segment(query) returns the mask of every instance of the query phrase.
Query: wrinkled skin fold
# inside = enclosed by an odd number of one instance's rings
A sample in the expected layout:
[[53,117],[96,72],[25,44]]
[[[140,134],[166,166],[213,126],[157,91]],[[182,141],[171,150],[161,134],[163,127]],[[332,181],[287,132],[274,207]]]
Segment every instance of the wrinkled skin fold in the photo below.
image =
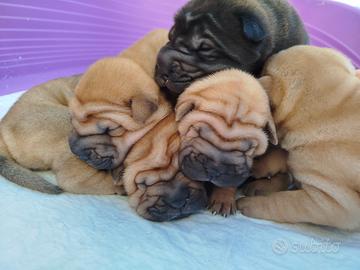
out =
[[176,107],[176,111],[181,142],[179,158],[180,167],[184,175],[194,180],[209,182],[219,187],[237,187],[243,184],[250,176],[250,170],[254,158],[264,153],[268,145],[268,137],[264,130],[269,123],[273,127],[269,104],[264,90],[254,77],[241,71],[229,70],[216,73],[193,84],[180,96]]
[[179,170],[178,163],[178,152],[180,144],[180,140],[174,115],[172,114],[163,120],[141,140],[134,146],[125,161],[124,186],[128,193],[130,206],[135,209],[138,214],[143,217],[155,221],[166,221],[181,218],[205,209],[207,202],[207,194],[203,183],[191,180],[183,175]]

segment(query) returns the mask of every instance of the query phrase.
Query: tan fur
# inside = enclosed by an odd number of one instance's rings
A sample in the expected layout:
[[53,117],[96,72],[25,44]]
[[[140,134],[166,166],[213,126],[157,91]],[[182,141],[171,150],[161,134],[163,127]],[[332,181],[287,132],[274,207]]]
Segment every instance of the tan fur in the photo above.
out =
[[[121,123],[125,129],[132,131],[125,134],[126,139],[120,142],[130,147],[145,133],[137,134],[136,131],[163,118],[169,110],[169,106],[160,95],[159,89],[151,78],[154,72],[150,65],[155,65],[155,59],[157,52],[165,43],[167,39],[167,30],[157,30],[145,37],[118,57],[101,60],[93,65],[82,77],[78,76],[54,80],[33,88],[25,93],[10,110],[1,122],[0,127],[0,154],[13,160],[22,166],[34,170],[53,170],[56,175],[58,184],[63,190],[74,193],[105,194],[124,193],[123,186],[114,186],[112,177],[109,173],[95,170],[73,155],[68,147],[68,136],[72,128],[68,103],[75,104],[73,115],[83,117],[78,122],[91,128],[82,130],[85,134],[92,128],[88,121],[91,115],[95,115],[102,120],[111,119],[117,121],[116,112],[120,111]],[[133,97],[142,98],[146,95],[156,103],[156,107],[141,124],[128,115],[143,108],[136,101],[133,109],[127,102]],[[36,188],[22,179],[29,176],[20,174],[11,180],[34,189]],[[145,63],[143,68],[135,62],[129,59],[135,57],[137,62]],[[73,121],[77,122],[76,117],[73,117]],[[40,184],[37,189],[42,191]],[[75,96],[74,90],[77,84]],[[130,138],[136,134],[134,139]]]
[[[197,82],[193,83],[179,98],[176,107],[176,116],[179,123],[179,130],[181,141],[181,147],[184,148],[192,144],[197,145],[202,151],[211,153],[207,146],[209,142],[226,155],[227,151],[235,151],[243,153],[249,167],[251,167],[253,158],[263,154],[267,148],[268,144],[268,136],[275,143],[277,142],[276,133],[270,111],[269,102],[265,91],[253,76],[238,70],[226,70],[217,73]],[[220,214],[227,215],[232,213],[234,204],[236,187],[230,188],[215,188],[214,193],[210,199],[210,207],[212,211]],[[242,156],[229,156],[228,160],[243,158]],[[201,130],[207,130],[208,134],[206,138],[202,138],[203,135]],[[270,131],[268,135],[263,131],[269,125]],[[216,155],[211,157],[216,160]]]
[[[254,155],[260,155],[264,153],[267,147],[268,143],[265,133],[256,131],[263,129],[269,124],[272,126],[269,136],[273,136],[276,144],[276,133],[272,120],[266,93],[260,84],[250,75],[239,70],[224,70],[192,84],[179,98],[176,107],[177,120],[179,121],[179,131],[183,139],[185,139],[185,135],[189,128],[198,122],[205,122],[214,127],[222,138],[231,139],[235,140],[244,137],[254,136],[258,140],[257,145],[254,150]],[[183,113],[183,108],[191,106],[191,112]]]
[[288,152],[278,146],[270,145],[267,150],[265,154],[255,159],[252,168],[252,176],[256,179],[247,183],[246,183],[242,189],[244,195],[249,196],[262,195],[266,195],[270,194],[274,192],[283,191],[287,190],[292,183],[292,179],[290,174],[288,173],[287,162],[288,156]]
[[[190,214],[199,210],[205,206],[205,201],[203,206],[199,205],[197,201],[206,199],[205,189],[201,182],[192,181],[184,176],[179,170],[178,161],[178,152],[180,145],[180,137],[177,130],[177,125],[175,121],[175,115],[172,113],[162,120],[140,140],[136,143],[129,153],[125,161],[125,170],[123,178],[124,187],[129,197],[129,204],[139,215],[147,219],[159,221],[168,220],[175,218],[182,214]],[[160,209],[161,217],[155,215],[151,209]],[[170,206],[172,201],[174,206]],[[177,208],[182,210],[175,210]]]
[[287,163],[288,153],[284,150],[277,146],[269,145],[269,146],[265,154],[255,159],[252,168],[252,174],[254,178],[270,178],[278,173],[283,173],[287,172]]
[[177,127],[175,122],[174,115],[170,115],[162,121],[152,130],[137,143],[129,154],[125,162],[124,185],[129,197],[129,205],[133,208],[142,216],[147,216],[146,209],[152,205],[157,198],[158,197],[150,198],[147,203],[141,200],[145,200],[149,187],[160,181],[167,181],[173,178],[178,171],[177,154],[180,142],[177,132]]
[[355,70],[350,61],[341,54],[331,49],[327,49],[310,46],[296,46],[274,56],[267,62],[262,80],[267,85],[275,122],[278,130],[279,140],[282,147],[289,152],[287,167],[297,182],[301,183],[301,189],[294,191],[277,192],[267,196],[252,197],[241,199],[237,202],[238,208],[247,216],[284,222],[306,222],[357,231],[360,227],[360,80],[356,75]]

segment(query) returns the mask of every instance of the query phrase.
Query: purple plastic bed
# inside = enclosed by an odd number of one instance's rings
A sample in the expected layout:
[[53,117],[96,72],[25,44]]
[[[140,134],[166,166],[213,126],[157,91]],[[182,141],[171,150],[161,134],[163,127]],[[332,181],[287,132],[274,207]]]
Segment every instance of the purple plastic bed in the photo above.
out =
[[[0,0],[0,95],[27,89],[32,86],[50,79],[82,72],[94,61],[105,56],[117,54],[151,29],[162,27],[169,28],[172,23],[172,18],[177,9],[184,4],[186,0],[58,0]],[[349,5],[327,0],[290,0],[303,19],[311,37],[312,44],[321,46],[337,48],[351,58],[356,66],[360,67],[360,9]],[[360,0],[346,0],[350,2]]]

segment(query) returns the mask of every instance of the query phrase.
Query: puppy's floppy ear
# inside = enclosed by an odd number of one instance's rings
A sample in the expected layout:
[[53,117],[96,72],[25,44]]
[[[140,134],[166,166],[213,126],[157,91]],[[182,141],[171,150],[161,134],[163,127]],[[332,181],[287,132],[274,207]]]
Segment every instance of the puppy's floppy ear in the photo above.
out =
[[[271,113],[269,113],[268,121],[264,129],[266,130],[264,131],[268,134],[269,140],[272,144],[277,145],[278,143],[278,139],[276,131],[276,128]],[[273,81],[272,80],[271,76],[266,75],[258,79],[258,81],[262,86],[267,93],[269,94],[271,90]]]
[[187,101],[183,102],[176,106],[175,111],[175,116],[176,121],[180,121],[184,116],[190,112],[195,108],[195,104],[194,101],[189,100],[185,100]]
[[158,106],[157,101],[153,100],[148,97],[144,95],[137,95],[131,99],[131,106],[132,116],[135,121],[140,123],[144,123],[158,108]]
[[242,13],[238,14],[237,15],[240,20],[242,24],[243,32],[246,38],[251,41],[254,42],[259,42],[263,40],[266,36],[267,34],[259,19],[249,14],[240,14]]
[[270,115],[267,123],[264,129],[268,136],[269,140],[273,145],[277,145],[278,143],[278,139],[276,129],[272,116]]

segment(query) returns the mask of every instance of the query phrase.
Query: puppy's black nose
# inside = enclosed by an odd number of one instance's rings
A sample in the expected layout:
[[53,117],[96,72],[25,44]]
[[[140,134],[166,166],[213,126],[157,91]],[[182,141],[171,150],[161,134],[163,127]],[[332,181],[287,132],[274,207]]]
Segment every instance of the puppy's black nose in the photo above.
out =
[[79,136],[74,130],[69,137],[69,143],[70,149],[72,153],[92,167],[98,170],[110,170],[115,168],[120,165],[118,161],[114,162],[119,158],[119,154],[116,147],[110,141],[109,136],[105,134],[101,135],[83,136]]

